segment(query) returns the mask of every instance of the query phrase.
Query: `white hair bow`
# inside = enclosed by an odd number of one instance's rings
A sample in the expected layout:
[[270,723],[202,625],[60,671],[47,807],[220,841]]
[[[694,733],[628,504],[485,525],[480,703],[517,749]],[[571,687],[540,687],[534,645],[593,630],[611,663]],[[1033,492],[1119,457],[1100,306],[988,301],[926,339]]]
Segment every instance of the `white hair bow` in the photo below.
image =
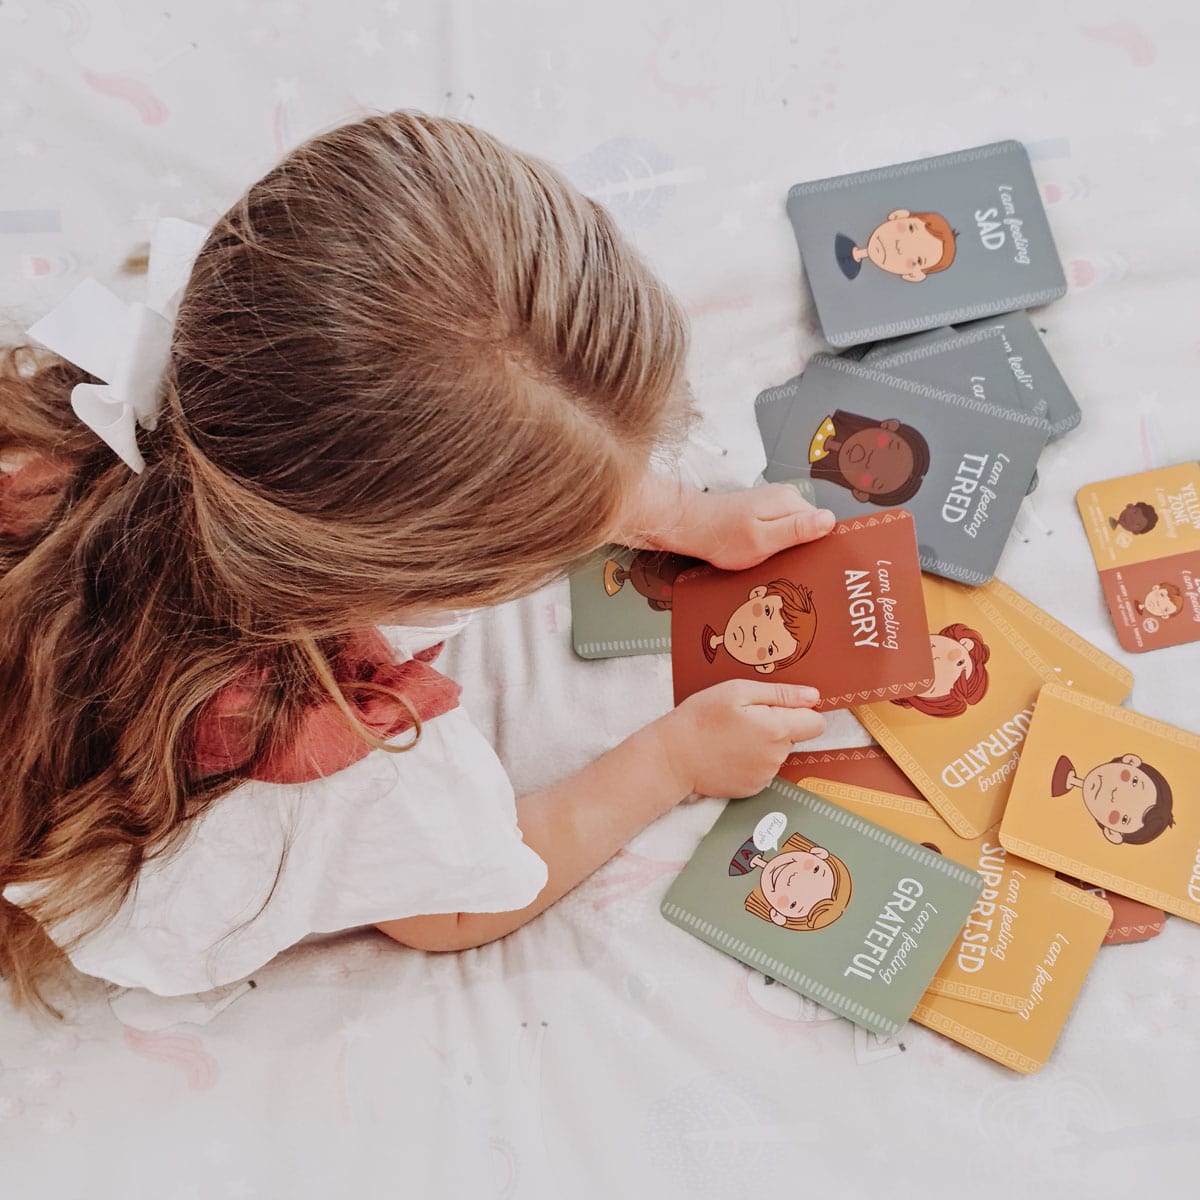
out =
[[137,444],[137,427],[154,430],[162,397],[161,381],[169,362],[170,343],[180,295],[189,278],[195,258],[209,233],[206,229],[175,217],[159,220],[151,237],[146,301],[128,304],[94,279],[85,279],[50,313],[27,330],[29,336],[67,360],[106,382],[100,384],[78,383],[70,394],[73,412],[139,474],[146,465]]

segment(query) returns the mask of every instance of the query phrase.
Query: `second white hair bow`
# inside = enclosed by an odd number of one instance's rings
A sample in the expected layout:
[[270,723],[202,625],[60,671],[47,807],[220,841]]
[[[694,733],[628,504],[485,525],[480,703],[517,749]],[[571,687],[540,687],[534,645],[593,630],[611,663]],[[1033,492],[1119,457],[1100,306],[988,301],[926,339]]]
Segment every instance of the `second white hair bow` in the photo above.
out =
[[127,303],[93,278],[85,279],[52,311],[26,331],[30,337],[105,383],[80,383],[73,388],[70,402],[77,417],[107,443],[130,468],[140,474],[146,465],[137,443],[137,427],[154,430],[162,398],[162,378],[168,365],[172,333],[180,295],[189,278],[194,261],[208,235],[209,230],[175,217],[158,220],[151,239],[145,302]]

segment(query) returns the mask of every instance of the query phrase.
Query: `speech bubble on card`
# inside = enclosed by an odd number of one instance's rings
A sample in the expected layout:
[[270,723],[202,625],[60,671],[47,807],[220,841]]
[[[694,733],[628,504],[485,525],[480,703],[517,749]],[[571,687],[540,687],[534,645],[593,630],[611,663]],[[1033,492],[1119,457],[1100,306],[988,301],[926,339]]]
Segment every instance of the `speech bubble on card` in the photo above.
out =
[[755,828],[753,839],[755,845],[760,851],[771,850],[778,851],[778,838],[786,830],[787,820],[785,814],[778,812],[770,812],[760,819]]

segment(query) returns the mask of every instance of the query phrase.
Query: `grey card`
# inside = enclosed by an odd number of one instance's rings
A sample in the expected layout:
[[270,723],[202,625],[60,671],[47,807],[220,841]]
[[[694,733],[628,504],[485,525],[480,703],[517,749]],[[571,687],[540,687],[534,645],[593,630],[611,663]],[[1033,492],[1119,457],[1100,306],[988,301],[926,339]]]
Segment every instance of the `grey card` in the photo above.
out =
[[[897,376],[999,405],[1016,407],[1047,420],[1046,403],[1041,396],[1020,387],[1010,364],[1010,341],[1005,337],[1003,326],[985,322],[960,333],[952,329],[917,335],[892,344],[891,350],[874,356],[867,362],[871,367]],[[1036,489],[1036,471],[1029,491]]]
[[1066,293],[1066,282],[1027,154],[1020,142],[1005,141],[954,153],[796,185],[788,191],[787,207],[825,338],[837,348],[1045,304]]
[[968,584],[981,585],[991,578],[1049,433],[1046,421],[1034,414],[900,378],[839,357],[818,354],[809,361],[804,374],[775,389],[791,402],[764,476],[768,480],[810,477],[818,504],[845,518],[876,512],[881,508],[905,507],[914,514],[922,569]]
[[972,332],[983,329],[995,330],[999,333],[1019,394],[1025,398],[1023,406],[1042,411],[1050,426],[1050,436],[1052,440],[1075,428],[1081,421],[1080,408],[1028,314],[1020,311],[959,326],[961,332]]
[[977,903],[984,882],[978,873],[800,788],[777,779],[757,796],[729,803],[664,897],[662,915],[688,932],[859,1025],[882,1034],[893,1033],[910,1016]]
[[900,350],[918,347],[954,337],[957,332],[953,326],[946,325],[919,334],[907,335],[903,337],[886,339],[873,343],[866,348],[858,360],[867,365],[873,365],[877,360],[891,355]]

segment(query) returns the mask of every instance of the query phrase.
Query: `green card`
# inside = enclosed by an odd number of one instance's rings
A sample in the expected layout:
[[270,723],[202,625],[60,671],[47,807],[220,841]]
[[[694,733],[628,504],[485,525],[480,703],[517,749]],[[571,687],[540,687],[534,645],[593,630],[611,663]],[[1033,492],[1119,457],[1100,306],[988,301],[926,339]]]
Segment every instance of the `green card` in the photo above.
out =
[[[613,545],[593,557],[569,578],[572,619],[572,640],[575,653],[585,660],[669,652],[671,645],[671,603],[675,578],[682,570],[698,565],[698,559],[658,551],[636,550]],[[815,492],[809,480],[786,480],[811,504]]]
[[756,797],[730,802],[663,899],[662,915],[697,937],[868,1030],[885,1036],[894,1032],[911,1016],[932,978],[957,939],[984,885],[978,873],[778,778]]

